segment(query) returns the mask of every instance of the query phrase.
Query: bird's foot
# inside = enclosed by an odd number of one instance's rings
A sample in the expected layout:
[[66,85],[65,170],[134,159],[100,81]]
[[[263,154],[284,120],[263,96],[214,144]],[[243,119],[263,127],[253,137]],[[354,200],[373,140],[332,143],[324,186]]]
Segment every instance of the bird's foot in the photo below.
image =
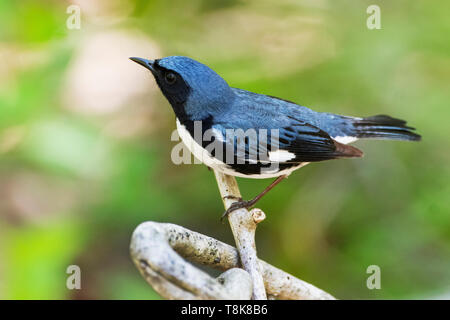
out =
[[228,195],[223,197],[224,201],[226,199],[233,199],[238,201],[242,201],[243,200],[242,197],[239,197],[231,195]]
[[233,198],[238,199],[238,201],[231,204],[231,206],[225,211],[221,217],[221,222],[226,217],[232,212],[239,209],[244,208],[248,208],[253,206],[256,202],[254,199],[250,200],[242,200],[242,198],[240,198],[231,196],[227,198]]

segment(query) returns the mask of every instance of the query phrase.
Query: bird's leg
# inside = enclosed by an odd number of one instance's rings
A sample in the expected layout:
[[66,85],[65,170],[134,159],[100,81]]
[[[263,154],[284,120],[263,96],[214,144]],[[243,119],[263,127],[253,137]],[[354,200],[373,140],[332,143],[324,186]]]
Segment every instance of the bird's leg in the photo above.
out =
[[241,208],[247,208],[251,207],[257,203],[260,199],[272,189],[280,182],[287,177],[287,175],[283,175],[278,177],[267,187],[259,194],[252,199],[246,201],[241,198],[230,196],[224,197],[227,198],[235,198],[239,200],[239,201],[232,203],[232,204],[224,213],[221,218],[222,219],[227,216],[231,212]]

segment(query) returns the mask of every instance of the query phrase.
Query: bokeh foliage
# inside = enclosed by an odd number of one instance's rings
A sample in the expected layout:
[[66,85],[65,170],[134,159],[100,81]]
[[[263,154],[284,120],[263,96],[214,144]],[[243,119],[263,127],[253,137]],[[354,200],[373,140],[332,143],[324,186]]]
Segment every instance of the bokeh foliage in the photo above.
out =
[[[448,296],[450,288],[450,130],[447,122],[449,118],[450,44],[448,40],[450,3],[443,1],[375,1],[381,7],[382,30],[366,29],[366,9],[373,1],[326,0],[240,1],[199,0],[189,1],[77,1],[81,8],[81,30],[67,30],[66,25],[68,1],[0,1],[0,179],[0,298],[42,299],[55,298],[158,299],[131,263],[128,250],[131,233],[138,224],[147,220],[176,223],[233,244],[228,226],[219,222],[222,206],[212,173],[200,165],[174,165],[170,159],[174,118],[169,105],[155,88],[153,79],[127,59],[120,39],[137,37],[153,49],[148,55],[187,55],[208,64],[234,86],[291,100],[320,111],[362,116],[385,114],[406,119],[424,136],[421,143],[362,141],[356,145],[365,151],[365,158],[312,164],[295,173],[259,203],[268,216],[257,232],[258,251],[261,258],[342,298],[420,298]],[[120,89],[132,92],[135,84],[124,81],[118,87],[108,81],[121,78],[123,73],[115,63],[102,65],[103,60],[116,51],[128,72],[148,91],[131,94],[114,108],[92,112],[78,98],[92,94],[87,87],[70,97],[79,70],[84,68],[105,92],[91,98],[99,104],[118,95]],[[80,265],[82,272],[82,291],[66,290],[66,267],[72,264]],[[366,268],[370,265],[379,265],[382,273],[382,290],[368,290]],[[267,180],[239,180],[242,192],[248,199],[266,187]],[[81,54],[91,38],[105,39],[91,57]],[[141,124],[140,130],[130,130]]]

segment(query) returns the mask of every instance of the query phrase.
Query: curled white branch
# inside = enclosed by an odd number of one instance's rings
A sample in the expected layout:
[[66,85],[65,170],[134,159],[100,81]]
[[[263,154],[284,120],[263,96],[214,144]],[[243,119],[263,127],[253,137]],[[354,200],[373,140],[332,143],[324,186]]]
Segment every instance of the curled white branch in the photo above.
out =
[[[229,270],[216,279],[184,260],[172,247],[184,249],[186,254],[192,254],[199,257],[205,255],[205,251],[214,250],[211,240],[202,239],[199,235],[188,230],[181,230],[179,226],[149,222],[140,224],[133,234],[130,248],[133,261],[143,276],[161,296],[170,299],[249,299],[252,289],[250,276],[244,270],[236,268]],[[192,241],[198,245],[197,247],[187,246],[181,239]]]
[[[131,244],[131,255],[135,264],[148,283],[162,296],[169,299],[249,299],[252,294],[252,280],[246,271],[239,269],[240,263],[238,251],[233,247],[215,239],[173,224],[146,222],[138,226],[133,234]],[[314,286],[295,277],[261,260],[258,260],[267,295],[280,299],[334,299],[331,295]],[[216,279],[212,278],[205,272],[200,270],[181,257],[183,257],[196,263],[209,266],[223,271],[229,270]]]

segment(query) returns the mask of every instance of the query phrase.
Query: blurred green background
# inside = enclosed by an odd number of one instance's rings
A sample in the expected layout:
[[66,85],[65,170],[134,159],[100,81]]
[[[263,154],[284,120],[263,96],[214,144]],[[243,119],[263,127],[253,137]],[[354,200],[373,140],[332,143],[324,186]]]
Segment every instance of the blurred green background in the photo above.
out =
[[[99,1],[0,1],[0,299],[104,299],[159,298],[141,277],[128,256],[130,236],[137,225],[148,220],[175,223],[233,244],[229,225],[218,222],[223,209],[212,172],[200,165],[173,165],[170,159],[171,148],[177,143],[169,140],[176,121],[169,105],[158,90],[150,73],[127,59],[131,56],[154,58],[170,55],[187,55],[209,65],[235,87],[285,98],[320,111],[359,116],[386,114],[406,120],[423,135],[423,142],[360,141],[355,144],[365,152],[365,158],[312,164],[293,174],[258,204],[269,216],[256,232],[259,257],[341,298],[437,298],[450,296],[450,128],[448,124],[450,112],[450,1],[253,0]],[[66,267],[73,264],[81,266],[81,290],[66,289]],[[260,192],[270,181],[238,179],[245,199]],[[382,30],[368,30],[366,8],[371,4],[380,5]],[[81,30],[67,29],[67,8],[71,3],[81,6]],[[381,290],[369,290],[366,286],[368,265],[381,267]]]

